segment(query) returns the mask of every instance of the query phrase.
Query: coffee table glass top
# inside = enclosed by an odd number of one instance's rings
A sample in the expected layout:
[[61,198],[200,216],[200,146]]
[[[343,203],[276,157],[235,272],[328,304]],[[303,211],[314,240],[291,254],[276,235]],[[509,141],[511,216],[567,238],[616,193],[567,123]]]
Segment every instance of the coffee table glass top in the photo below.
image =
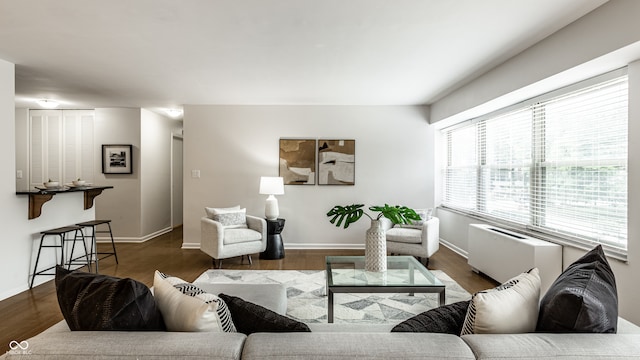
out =
[[326,256],[327,284],[331,288],[343,287],[444,287],[444,284],[438,279],[423,265],[413,257],[409,256],[387,256],[387,271],[383,272],[370,272],[364,270],[365,259],[364,256]]

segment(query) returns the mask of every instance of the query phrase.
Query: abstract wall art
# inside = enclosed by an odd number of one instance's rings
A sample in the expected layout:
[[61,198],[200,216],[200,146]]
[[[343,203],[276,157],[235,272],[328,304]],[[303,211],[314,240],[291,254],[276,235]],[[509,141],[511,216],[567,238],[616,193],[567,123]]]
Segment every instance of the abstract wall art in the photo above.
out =
[[355,185],[355,140],[341,140],[319,139],[318,142],[318,185]]
[[280,139],[279,158],[279,176],[283,178],[285,185],[314,185],[316,174],[316,139]]

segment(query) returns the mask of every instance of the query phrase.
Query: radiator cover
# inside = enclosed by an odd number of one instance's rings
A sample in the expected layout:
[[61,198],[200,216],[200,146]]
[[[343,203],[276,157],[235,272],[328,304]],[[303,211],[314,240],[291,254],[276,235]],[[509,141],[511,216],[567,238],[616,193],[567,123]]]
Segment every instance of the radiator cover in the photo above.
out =
[[562,271],[562,246],[539,239],[520,234],[494,226],[483,224],[470,224],[468,232],[468,264],[476,271],[481,272],[499,282],[503,283],[515,276],[534,267],[539,269],[541,280],[541,297]]

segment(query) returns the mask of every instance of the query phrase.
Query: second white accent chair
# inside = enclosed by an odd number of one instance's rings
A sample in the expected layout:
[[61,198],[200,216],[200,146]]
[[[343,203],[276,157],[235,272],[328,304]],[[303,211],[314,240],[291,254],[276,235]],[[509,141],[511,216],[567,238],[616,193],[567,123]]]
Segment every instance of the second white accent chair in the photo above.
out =
[[[390,254],[409,255],[414,256],[426,266],[428,265],[430,257],[439,250],[439,219],[435,217],[431,217],[430,219],[418,222],[408,225],[402,225],[394,224],[389,220],[385,218],[381,218],[383,227],[386,233],[387,250]],[[414,209],[420,214],[424,210],[420,209]]]

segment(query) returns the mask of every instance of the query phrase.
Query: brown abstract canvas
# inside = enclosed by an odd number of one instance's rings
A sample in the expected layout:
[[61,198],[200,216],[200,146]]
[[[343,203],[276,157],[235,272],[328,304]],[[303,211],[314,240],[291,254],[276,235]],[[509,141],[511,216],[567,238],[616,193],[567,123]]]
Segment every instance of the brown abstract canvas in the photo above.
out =
[[316,139],[280,139],[279,162],[279,174],[283,179],[285,185],[315,185],[316,153]]
[[355,140],[328,140],[320,139],[318,142],[318,185],[355,185]]

